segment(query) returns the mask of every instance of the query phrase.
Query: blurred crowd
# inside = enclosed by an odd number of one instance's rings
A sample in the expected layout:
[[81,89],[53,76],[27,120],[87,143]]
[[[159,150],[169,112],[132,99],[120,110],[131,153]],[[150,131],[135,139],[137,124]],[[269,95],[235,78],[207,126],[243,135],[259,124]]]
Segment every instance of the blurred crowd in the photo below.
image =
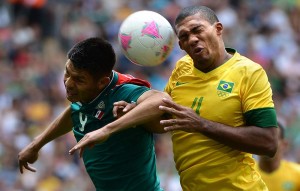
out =
[[[179,10],[183,7],[194,4],[199,4],[208,6],[214,10],[225,28],[224,38],[227,47],[235,48],[239,52],[262,65],[267,71],[273,90],[275,104],[279,120],[287,127],[287,134],[290,144],[289,149],[285,156],[288,159],[300,163],[300,0],[213,0],[111,0],[107,1],[101,0],[0,0],[0,191],[86,191],[95,190],[78,155],[72,156],[68,155],[68,150],[74,145],[75,141],[72,134],[68,134],[45,146],[40,152],[39,159],[34,165],[37,169],[36,173],[26,172],[22,176],[19,172],[17,157],[19,151],[25,146],[38,134],[69,104],[66,100],[62,77],[68,49],[77,42],[91,36],[101,36],[109,40],[113,45],[117,53],[117,63],[115,70],[149,80],[154,89],[163,90],[177,59],[184,55],[177,44],[169,57],[162,65],[148,68],[137,66],[129,62],[120,51],[117,39],[118,30],[123,20],[131,13],[141,10],[151,10],[159,13],[169,20],[172,25]],[[165,191],[180,191],[179,179],[174,166],[170,134],[156,135],[157,166],[162,185]]]

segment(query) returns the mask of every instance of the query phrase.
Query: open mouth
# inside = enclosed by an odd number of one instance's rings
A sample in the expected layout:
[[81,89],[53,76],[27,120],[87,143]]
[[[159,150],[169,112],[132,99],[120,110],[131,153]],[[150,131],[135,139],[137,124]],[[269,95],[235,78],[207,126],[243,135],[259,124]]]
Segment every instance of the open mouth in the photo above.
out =
[[68,97],[72,97],[77,95],[77,93],[69,91],[67,91],[67,95]]
[[200,54],[202,52],[203,48],[198,47],[194,49],[194,54]]

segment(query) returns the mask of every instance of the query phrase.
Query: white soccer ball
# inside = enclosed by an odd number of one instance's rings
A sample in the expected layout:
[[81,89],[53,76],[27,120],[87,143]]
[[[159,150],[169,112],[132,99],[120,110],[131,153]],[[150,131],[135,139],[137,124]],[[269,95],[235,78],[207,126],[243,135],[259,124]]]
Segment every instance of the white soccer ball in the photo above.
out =
[[167,58],[171,52],[174,46],[175,38],[175,34],[173,29],[170,23],[161,15],[155,12],[151,11],[144,10],[142,11],[134,12],[125,19],[121,25],[119,30],[118,39],[121,49],[123,53],[129,60],[135,64],[142,66],[156,66],[163,63]]

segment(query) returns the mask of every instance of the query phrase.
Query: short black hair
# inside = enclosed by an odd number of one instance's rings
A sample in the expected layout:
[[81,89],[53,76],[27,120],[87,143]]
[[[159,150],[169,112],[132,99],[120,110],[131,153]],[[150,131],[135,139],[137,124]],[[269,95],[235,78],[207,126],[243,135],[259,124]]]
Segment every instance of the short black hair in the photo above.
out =
[[81,69],[86,71],[91,74],[94,79],[98,79],[104,76],[110,76],[111,73],[116,61],[116,56],[113,48],[111,44],[107,41],[101,38],[96,37],[92,37],[82,41],[74,45],[69,51],[67,55],[68,59],[70,59],[76,69]]
[[211,9],[205,6],[200,6],[192,5],[194,6],[189,6],[182,9],[176,18],[175,22],[175,26],[176,25],[186,18],[186,17],[200,13],[202,17],[206,20],[211,24],[214,24],[215,22],[219,22],[219,20],[214,11]]

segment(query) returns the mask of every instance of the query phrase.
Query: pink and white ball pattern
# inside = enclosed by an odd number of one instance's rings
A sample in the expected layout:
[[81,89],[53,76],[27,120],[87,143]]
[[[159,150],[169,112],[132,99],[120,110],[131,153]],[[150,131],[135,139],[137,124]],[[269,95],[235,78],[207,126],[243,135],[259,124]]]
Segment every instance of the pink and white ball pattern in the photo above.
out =
[[118,38],[121,49],[124,54],[129,60],[135,64],[143,66],[156,66],[163,63],[167,58],[171,52],[174,46],[175,38],[175,34],[173,29],[169,22],[162,16],[156,12],[150,11],[145,11],[136,12],[128,16],[123,22],[121,26],[119,31]]

